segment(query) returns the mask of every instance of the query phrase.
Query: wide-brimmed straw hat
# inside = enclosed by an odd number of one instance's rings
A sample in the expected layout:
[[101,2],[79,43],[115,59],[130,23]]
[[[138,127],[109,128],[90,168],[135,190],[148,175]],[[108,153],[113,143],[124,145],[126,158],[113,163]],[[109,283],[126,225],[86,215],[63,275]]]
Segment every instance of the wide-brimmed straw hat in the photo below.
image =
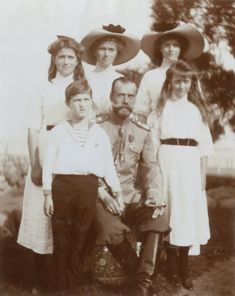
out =
[[56,55],[60,49],[64,48],[65,47],[71,48],[75,51],[77,55],[81,56],[82,55],[84,51],[84,47],[73,38],[66,36],[57,35],[57,37],[58,39],[51,44],[48,48],[48,52],[52,55]]
[[182,22],[177,22],[169,24],[160,24],[155,27],[157,31],[150,32],[144,35],[142,39],[142,49],[153,61],[157,50],[161,51],[159,46],[157,49],[157,42],[159,42],[162,37],[168,36],[172,35],[182,37],[187,41],[187,46],[184,51],[182,58],[187,60],[191,60],[196,58],[202,54],[204,46],[204,40],[202,35],[193,25]]
[[96,59],[93,46],[99,40],[110,38],[114,38],[120,40],[124,43],[124,47],[122,51],[119,52],[114,62],[114,65],[118,65],[126,62],[136,56],[140,49],[141,44],[140,40],[136,37],[126,32],[124,28],[119,25],[115,26],[111,24],[110,25],[101,27],[103,28],[97,29],[92,31],[81,40],[81,44],[85,47],[85,51],[82,59],[87,63],[92,65],[96,65]]

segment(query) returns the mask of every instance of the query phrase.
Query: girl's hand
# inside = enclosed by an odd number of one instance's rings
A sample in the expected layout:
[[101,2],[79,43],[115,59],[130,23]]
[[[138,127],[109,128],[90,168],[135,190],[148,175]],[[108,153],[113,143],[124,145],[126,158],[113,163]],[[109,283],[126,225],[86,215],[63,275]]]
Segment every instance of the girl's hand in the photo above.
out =
[[32,181],[34,185],[38,186],[42,186],[42,169],[40,165],[35,165],[32,167],[31,174],[31,181]]
[[52,196],[51,194],[47,194],[46,196],[45,194],[44,207],[44,212],[47,217],[52,217],[54,210]]
[[202,190],[203,192],[206,188],[206,178],[207,162],[207,157],[202,157],[201,160],[201,180]]
[[202,186],[202,190],[203,192],[206,188],[206,174],[202,174],[201,179]]

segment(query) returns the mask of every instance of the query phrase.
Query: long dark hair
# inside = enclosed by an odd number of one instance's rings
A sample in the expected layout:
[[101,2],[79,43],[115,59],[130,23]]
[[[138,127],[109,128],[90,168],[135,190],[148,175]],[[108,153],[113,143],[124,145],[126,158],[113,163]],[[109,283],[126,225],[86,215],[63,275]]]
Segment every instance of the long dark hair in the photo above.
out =
[[48,80],[50,81],[55,78],[57,70],[56,67],[55,62],[55,58],[59,51],[63,48],[69,48],[73,50],[74,51],[77,58],[78,63],[76,67],[75,68],[73,78],[75,80],[83,79],[85,75],[84,76],[84,71],[81,60],[81,55],[82,55],[84,51],[84,47],[74,39],[66,36],[57,36],[58,40],[54,41],[48,48],[48,51],[51,55],[51,60],[48,72]]
[[171,97],[172,93],[172,89],[171,84],[173,75],[178,75],[184,78],[191,78],[191,86],[188,95],[188,100],[194,104],[199,110],[201,114],[203,122],[210,124],[209,112],[208,111],[207,104],[201,89],[197,71],[194,66],[181,60],[177,60],[179,61],[172,63],[170,67],[166,73],[166,79],[163,85],[157,105],[156,110],[158,115],[161,115],[167,100]]

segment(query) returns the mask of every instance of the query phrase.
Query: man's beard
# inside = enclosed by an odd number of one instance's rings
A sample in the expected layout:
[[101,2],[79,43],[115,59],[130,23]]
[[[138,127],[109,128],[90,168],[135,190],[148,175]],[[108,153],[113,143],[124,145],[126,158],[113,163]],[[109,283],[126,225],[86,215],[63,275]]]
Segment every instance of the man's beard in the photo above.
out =
[[[113,103],[113,108],[114,112],[118,114],[119,116],[124,118],[129,116],[132,111],[132,108],[128,105],[124,104],[126,105],[114,105]],[[122,110],[125,110],[126,108],[127,112],[122,112]]]

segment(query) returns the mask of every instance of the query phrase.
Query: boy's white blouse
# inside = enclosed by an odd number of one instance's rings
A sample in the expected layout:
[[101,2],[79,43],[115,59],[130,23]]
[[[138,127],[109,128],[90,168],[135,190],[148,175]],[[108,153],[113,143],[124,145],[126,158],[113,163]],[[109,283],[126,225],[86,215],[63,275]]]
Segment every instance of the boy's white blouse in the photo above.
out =
[[93,124],[88,130],[86,142],[84,147],[80,146],[77,140],[72,127],[67,121],[55,126],[51,131],[48,138],[43,167],[43,190],[50,190],[54,173],[55,174],[69,174],[82,175],[93,174],[101,178],[104,178],[106,182],[111,188],[113,192],[121,191],[119,180],[114,165],[110,141],[104,130],[96,124]]
[[159,130],[160,134],[159,135],[160,139],[175,138],[188,138],[195,139],[199,144],[199,151],[201,157],[206,156],[212,154],[214,150],[212,138],[208,126],[202,121],[202,117],[197,107],[192,103],[188,101],[187,96],[179,100],[175,101],[171,100],[167,100],[166,104],[163,110],[160,122]]

